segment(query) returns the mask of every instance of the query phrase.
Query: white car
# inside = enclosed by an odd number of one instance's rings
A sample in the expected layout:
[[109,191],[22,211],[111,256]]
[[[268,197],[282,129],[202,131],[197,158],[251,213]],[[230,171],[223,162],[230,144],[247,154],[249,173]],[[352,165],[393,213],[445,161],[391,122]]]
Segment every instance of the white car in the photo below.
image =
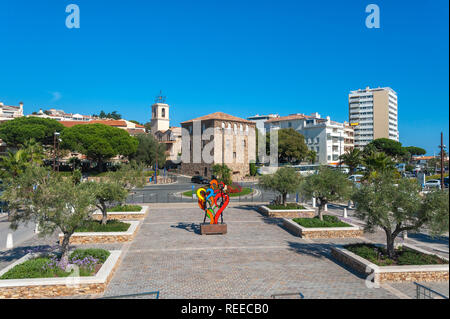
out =
[[348,177],[349,180],[355,183],[360,183],[362,178],[363,178],[363,175],[357,174],[353,175],[352,175]]
[[424,187],[427,188],[439,188],[440,190],[441,186],[441,181],[436,179],[432,179],[434,180],[429,180],[425,182]]

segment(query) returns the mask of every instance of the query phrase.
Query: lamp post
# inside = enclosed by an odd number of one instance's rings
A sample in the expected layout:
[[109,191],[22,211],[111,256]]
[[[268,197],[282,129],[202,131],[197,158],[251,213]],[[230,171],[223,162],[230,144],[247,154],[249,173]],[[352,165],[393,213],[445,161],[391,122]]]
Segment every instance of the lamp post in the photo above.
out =
[[[53,167],[53,171],[56,171],[56,143],[57,137],[61,136],[59,132],[54,132],[54,150]],[[58,145],[58,150],[59,148],[59,143]],[[59,138],[58,139],[59,141]]]

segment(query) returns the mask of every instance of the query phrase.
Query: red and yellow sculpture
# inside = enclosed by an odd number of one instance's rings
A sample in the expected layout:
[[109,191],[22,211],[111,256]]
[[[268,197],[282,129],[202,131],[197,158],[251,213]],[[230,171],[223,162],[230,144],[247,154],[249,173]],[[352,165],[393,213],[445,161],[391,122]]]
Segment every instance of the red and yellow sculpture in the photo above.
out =
[[218,224],[219,217],[221,218],[221,222],[223,225],[223,211],[225,210],[229,203],[230,198],[227,192],[227,186],[223,182],[219,182],[215,179],[210,182],[209,188],[200,188],[197,190],[198,204],[201,209],[205,212],[205,216],[204,221],[205,222],[208,216],[210,220],[210,224]]

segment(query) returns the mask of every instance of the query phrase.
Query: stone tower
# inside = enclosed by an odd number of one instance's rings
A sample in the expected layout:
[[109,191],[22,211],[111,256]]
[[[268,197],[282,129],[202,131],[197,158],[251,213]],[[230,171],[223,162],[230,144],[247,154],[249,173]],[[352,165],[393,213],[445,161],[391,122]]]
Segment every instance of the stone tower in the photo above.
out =
[[160,92],[160,95],[156,98],[155,102],[152,106],[151,132],[154,135],[158,131],[164,131],[168,130],[170,126],[169,111],[169,105],[165,103],[165,96],[164,98]]

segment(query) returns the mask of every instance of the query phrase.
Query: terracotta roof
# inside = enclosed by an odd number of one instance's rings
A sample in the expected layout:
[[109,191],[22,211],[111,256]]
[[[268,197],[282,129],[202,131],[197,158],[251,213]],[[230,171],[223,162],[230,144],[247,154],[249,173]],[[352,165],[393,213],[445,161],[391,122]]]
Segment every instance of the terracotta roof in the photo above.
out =
[[93,120],[89,121],[57,121],[60,123],[64,126],[67,127],[73,127],[73,126],[81,124],[81,125],[88,124],[102,124],[115,127],[125,127],[127,126],[125,121],[119,120]]
[[[290,115],[281,117],[273,118],[266,121],[266,123],[283,121],[299,119],[310,119],[315,118],[315,117],[302,114],[294,114]],[[324,119],[319,119],[322,120]]]
[[237,117],[221,112],[216,112],[211,114],[200,117],[187,121],[180,123],[182,124],[186,124],[194,121],[211,120],[220,120],[238,122],[246,123],[251,124],[256,124],[254,122],[250,121]]

